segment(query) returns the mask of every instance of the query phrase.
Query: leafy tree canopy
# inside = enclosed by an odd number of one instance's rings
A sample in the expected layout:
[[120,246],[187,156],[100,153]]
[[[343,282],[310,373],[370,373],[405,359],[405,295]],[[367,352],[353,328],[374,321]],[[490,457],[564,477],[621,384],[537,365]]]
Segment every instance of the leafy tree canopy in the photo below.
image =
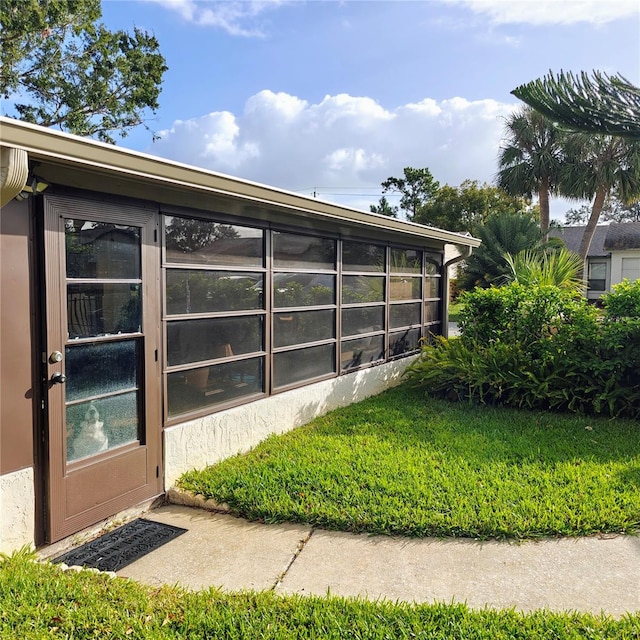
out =
[[585,71],[577,75],[561,71],[556,76],[551,71],[547,76],[517,87],[511,93],[554,122],[570,130],[619,136],[640,140],[640,89],[620,75],[611,76],[594,70],[591,77]]
[[397,218],[398,214],[398,207],[392,206],[388,201],[385,196],[382,196],[379,201],[378,205],[370,205],[370,212],[378,214],[383,215],[394,218]]
[[390,177],[381,183],[383,189],[383,193],[395,193],[400,194],[399,208],[404,212],[409,220],[413,220],[420,208],[432,199],[436,194],[439,188],[439,183],[435,181],[429,169],[428,168],[418,169],[410,167],[404,167],[403,178]]
[[[600,220],[606,222],[624,223],[629,222],[640,222],[640,202],[626,204],[621,201],[615,196],[611,196],[606,201],[601,212]],[[592,205],[586,204],[579,207],[570,209],[565,214],[564,225],[569,226],[578,226],[585,225],[592,211]]]
[[530,198],[509,195],[504,190],[486,183],[482,184],[474,180],[466,180],[458,187],[447,185],[442,186],[433,197],[420,208],[414,217],[413,221],[457,232],[471,231],[476,225],[484,223],[490,216],[500,212],[505,212],[514,214],[526,211],[531,211],[531,202]]
[[143,124],[146,111],[156,112],[162,77],[167,68],[155,37],[137,28],[131,34],[124,31],[109,31],[100,20],[101,16],[100,0],[1,0],[0,5],[0,98],[15,101],[14,108],[18,118],[33,123],[59,128],[79,135],[92,136],[111,143],[115,142],[111,134],[116,132],[123,136],[133,127]]

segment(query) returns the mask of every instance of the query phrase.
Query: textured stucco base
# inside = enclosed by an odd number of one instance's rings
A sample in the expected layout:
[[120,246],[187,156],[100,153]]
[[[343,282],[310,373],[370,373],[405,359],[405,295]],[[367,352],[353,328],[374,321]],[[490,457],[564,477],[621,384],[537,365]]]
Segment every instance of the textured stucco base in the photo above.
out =
[[183,472],[196,468],[202,468],[238,453],[246,451],[270,435],[286,432],[334,409],[365,399],[399,383],[402,373],[414,358],[404,358],[395,361],[303,387],[168,428],[164,432],[164,448],[165,489],[172,487]]
[[34,475],[32,467],[0,476],[0,552],[8,553],[24,546],[34,547],[35,517],[35,498]]

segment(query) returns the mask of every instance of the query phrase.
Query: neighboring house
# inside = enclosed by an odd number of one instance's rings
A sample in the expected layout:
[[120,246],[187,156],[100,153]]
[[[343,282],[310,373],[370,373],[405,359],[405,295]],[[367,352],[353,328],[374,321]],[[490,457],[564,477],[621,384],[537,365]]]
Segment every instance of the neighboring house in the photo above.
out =
[[10,119],[0,118],[1,173],[0,246],[0,551],[57,541],[129,509],[147,505],[175,483],[180,474],[248,449],[270,434],[286,431],[336,407],[354,402],[396,383],[418,349],[422,337],[446,332],[447,245],[469,248],[480,245],[475,238],[360,211]]
[[[632,281],[640,278],[640,222],[630,222],[626,223],[613,223],[605,225],[597,225],[587,257],[588,299],[597,299],[604,293],[611,291],[612,286],[626,278]],[[560,229],[551,229],[550,235],[561,238],[569,249],[578,253],[585,226],[568,227]]]

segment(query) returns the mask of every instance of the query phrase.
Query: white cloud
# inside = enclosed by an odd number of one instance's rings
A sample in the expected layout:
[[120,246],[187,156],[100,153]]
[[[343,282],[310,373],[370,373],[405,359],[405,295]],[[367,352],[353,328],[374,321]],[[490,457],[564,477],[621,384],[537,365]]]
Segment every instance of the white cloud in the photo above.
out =
[[561,24],[569,24],[581,22],[587,22],[595,25],[640,15],[640,3],[636,0],[443,0],[453,4],[462,4],[474,12],[487,16],[494,24],[505,24],[524,23],[536,25]]
[[401,176],[404,167],[429,168],[438,182],[457,185],[466,179],[492,181],[496,171],[496,161],[506,116],[514,109],[514,105],[490,100],[471,101],[458,97],[440,101],[427,98],[419,102],[387,110],[370,98],[345,95],[327,96],[315,105],[290,94],[261,91],[248,99],[243,113],[216,112],[189,120],[175,122],[171,129],[161,132],[161,139],[152,146],[151,152],[183,162],[290,190],[311,194],[315,189],[319,197],[366,209],[381,196],[381,182],[390,176]]
[[201,26],[208,26],[221,29],[227,32],[231,35],[253,37],[263,36],[264,34],[261,28],[253,24],[258,17],[267,11],[287,3],[286,0],[239,0],[222,2],[214,0],[145,0],[151,2],[155,2],[179,14],[183,20]]

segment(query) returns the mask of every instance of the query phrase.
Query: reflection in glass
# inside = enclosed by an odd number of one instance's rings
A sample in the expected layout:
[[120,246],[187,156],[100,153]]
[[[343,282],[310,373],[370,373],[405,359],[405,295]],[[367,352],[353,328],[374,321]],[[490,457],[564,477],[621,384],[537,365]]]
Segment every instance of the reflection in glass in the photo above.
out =
[[324,310],[280,313],[274,315],[274,347],[281,347],[335,338],[335,311],[331,309]]
[[344,241],[342,245],[342,267],[344,271],[385,272],[385,248],[381,246],[356,242]]
[[263,290],[264,274],[256,272],[188,270],[168,269],[166,277],[166,297],[167,313],[170,315],[259,309],[263,309]]
[[342,281],[342,302],[346,304],[351,303],[384,302],[384,290],[385,276],[343,276]]
[[395,356],[414,351],[418,349],[419,347],[421,335],[420,329],[408,329],[403,331],[391,334],[390,337],[389,351],[391,356]]
[[422,274],[422,252],[418,250],[409,249],[391,248],[391,259],[390,266],[391,272],[402,273],[411,273]]
[[276,273],[273,277],[273,287],[274,305],[281,308],[286,307],[308,306],[333,304],[335,300],[335,276],[326,274],[292,273]]
[[421,299],[421,286],[422,278],[416,277],[390,276],[390,300],[393,301],[415,299]]
[[359,367],[363,365],[378,361],[384,358],[384,336],[371,336],[369,337],[344,341],[341,344],[341,370],[343,371]]
[[140,228],[71,219],[65,219],[66,269],[67,278],[126,279],[139,279],[141,274],[140,251]]
[[396,328],[420,323],[420,303],[411,303],[409,304],[398,304],[390,306],[390,328]]
[[428,259],[425,262],[425,275],[440,275],[440,263],[436,264]]
[[139,341],[133,339],[116,342],[106,342],[91,344],[68,345],[65,349],[65,371],[67,378],[65,388],[67,401],[73,401],[115,392],[137,388],[137,378]]
[[263,316],[241,316],[233,318],[219,318],[178,321],[167,323],[167,357],[169,366],[234,356],[263,350]]
[[68,335],[70,339],[91,337],[124,333],[133,333],[141,331],[141,315],[140,284],[67,284],[67,311]]
[[433,263],[438,266],[442,265],[443,257],[442,253],[438,253],[428,251],[424,253],[426,261]]
[[187,263],[217,265],[238,265],[254,267],[263,267],[263,231],[259,229],[180,217],[164,216],[165,231],[166,261],[174,263]]
[[427,277],[425,280],[425,285],[424,298],[439,298],[440,278],[431,278]]
[[246,396],[264,392],[263,378],[264,358],[260,357],[239,361],[209,366],[183,372],[172,373],[168,375],[168,413],[170,417],[227,402]]
[[274,354],[273,358],[274,364],[274,387],[282,387],[335,372],[335,344],[328,344]]
[[278,232],[273,232],[273,255],[275,267],[311,269],[335,269],[335,249],[336,243],[332,239]]
[[440,302],[424,302],[424,323],[439,322],[440,320]]
[[342,310],[342,336],[355,335],[378,331],[384,329],[384,319],[385,311],[384,306],[374,306],[376,307],[347,308]]
[[66,406],[66,434],[67,462],[98,454],[113,448],[140,440],[137,400],[138,396],[137,392],[130,392],[93,401],[74,404]]

